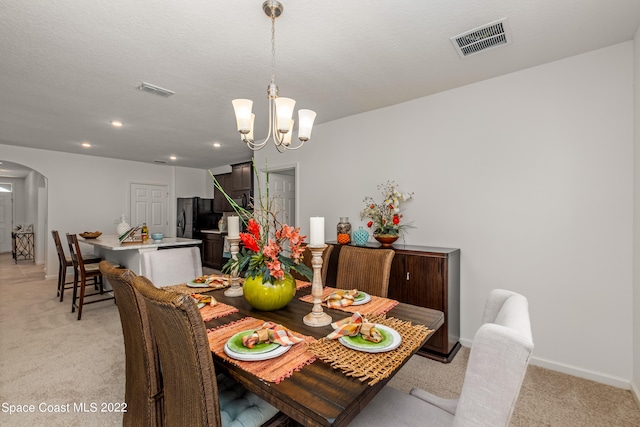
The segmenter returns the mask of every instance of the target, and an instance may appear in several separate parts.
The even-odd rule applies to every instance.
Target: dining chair
[[[54,240],[59,261],[59,265],[57,289],[57,296],[59,297],[59,301],[62,302],[64,295],[64,290],[73,288],[73,281],[67,282],[66,275],[68,267],[73,267],[73,262],[71,258],[66,255],[57,230],[52,230],[51,233]],[[83,254],[83,258],[87,264],[97,263],[100,262],[101,258],[94,254]],[[78,272],[74,269],[74,277],[77,277]]]
[[[329,260],[331,253],[333,249],[333,245],[328,245],[325,249],[322,254],[322,258],[323,262],[321,269],[321,276],[323,285],[326,284],[326,278],[329,265]],[[307,244],[303,253],[302,260],[303,263],[310,268],[313,269],[312,262],[312,254]],[[297,279],[305,281],[310,281],[306,277],[295,271],[291,271],[291,274]]]
[[[105,295],[102,274],[99,268],[99,264],[94,263],[92,264],[85,263],[76,234],[66,234],[74,269],[73,299],[71,312],[74,313],[77,307],[78,313],[77,320],[81,320],[82,311],[84,304],[91,304],[108,300],[114,300],[114,296],[107,293],[108,297],[97,299],[93,299],[89,301],[85,301],[85,297],[89,297],[97,295]],[[94,286],[98,287],[98,291],[92,294],[86,295],[86,287],[88,279],[93,279]],[[78,293],[78,287],[80,292]]]
[[[532,337],[527,298],[512,291],[497,289],[491,292],[486,302],[482,325],[474,337],[461,393],[458,399],[444,399],[417,388],[412,389],[408,395],[388,386],[384,387],[350,425],[354,427],[383,425],[406,426],[422,425],[437,426],[508,426],[515,406],[534,346]]]
[[[216,374],[204,323],[193,298],[188,295],[173,292],[157,287],[145,277],[138,276],[133,279],[134,288],[142,295],[147,309],[158,351],[162,374],[164,405],[163,421],[165,427],[180,426],[236,426],[285,425],[290,419],[266,402],[246,390],[230,378]]]
[[[127,410],[123,415],[123,426],[128,427],[162,425],[162,406],[163,402],[162,383],[158,354],[144,300],[140,294],[133,288],[133,279],[137,276],[130,270],[116,267],[107,261],[101,261],[99,267],[104,277],[110,284],[113,290],[119,312],[124,339],[125,359],[125,401],[127,405]]]
[[[344,245],[340,249],[336,279],[336,287],[340,289],[357,289],[372,295],[387,298],[391,265],[395,252],[391,249],[375,249]]]
[[[200,251],[198,247],[189,247],[185,248],[177,248],[145,252],[141,253],[141,275],[146,277],[157,287],[161,287],[185,283],[203,274],[202,269],[202,264]]]

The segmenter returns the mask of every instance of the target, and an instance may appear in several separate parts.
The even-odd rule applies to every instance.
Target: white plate
[[[354,301],[354,303],[352,305],[356,306],[365,304],[371,301],[371,295],[368,294],[364,292],[360,291],[360,293],[364,295],[364,298]]]
[[[271,351],[264,353],[259,353],[255,354],[249,353],[238,353],[232,350],[225,343],[224,349],[225,353],[230,357],[237,360],[246,361],[259,361],[271,359],[279,356],[283,354],[289,350],[291,346],[281,346]]]
[[[192,281],[187,283],[187,286],[193,288],[208,288],[210,287],[208,283],[196,283]]]
[[[372,353],[387,352],[395,349],[402,343],[402,338],[398,332],[391,328],[380,324],[376,324],[375,327],[382,333],[384,338],[381,343],[374,343],[366,341],[359,336],[353,337],[344,336],[339,338],[339,342],[345,346],[354,350]]]

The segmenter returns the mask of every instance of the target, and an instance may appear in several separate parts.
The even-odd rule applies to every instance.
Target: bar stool
[[[81,319],[83,305],[109,300],[115,300],[114,296],[112,295],[105,298],[97,299],[85,302],[85,296],[104,295],[104,289],[102,273],[99,268],[99,264],[86,264],[83,259],[78,240],[76,234],[66,234],[69,245],[73,265],[78,274],[74,274],[73,296],[72,307],[72,313],[78,308],[78,316],[77,320]],[[99,286],[99,291],[93,294],[85,295],[86,284],[88,279],[93,279],[95,286]],[[80,287],[80,293],[78,296],[78,287]]]
[[[73,289],[73,281],[67,282],[66,279],[67,267],[73,267],[73,262],[71,258],[66,255],[57,230],[52,230],[51,233],[53,237],[59,260],[59,268],[57,290],[57,296],[59,297],[59,301],[62,302],[64,295],[64,289]],[[88,264],[99,263],[102,259],[94,254],[83,254],[83,260]],[[77,277],[77,272],[74,267],[74,277]],[[72,286],[65,286],[70,285]]]

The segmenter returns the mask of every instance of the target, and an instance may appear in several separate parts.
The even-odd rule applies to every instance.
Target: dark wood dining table
[[[373,398],[409,358],[409,356],[386,378],[373,385],[348,376],[319,359],[301,369],[279,383],[267,382],[212,353],[217,369],[229,375],[248,389],[299,423],[305,426],[346,426]],[[293,300],[285,307],[279,310],[268,312],[253,309],[243,297],[226,297],[223,290],[207,291],[219,301],[237,308],[239,312],[205,322],[208,328],[216,328],[249,316],[266,321],[273,321],[299,333],[319,339],[326,336],[333,330],[331,326],[319,327],[311,327],[304,324],[302,318],[311,311],[312,304],[298,300],[311,292],[311,286],[298,290]],[[444,323],[444,315],[441,311],[400,303],[387,313],[387,317],[392,317],[422,325],[435,331]],[[325,312],[332,316],[334,321],[348,317],[350,313],[324,307]]]

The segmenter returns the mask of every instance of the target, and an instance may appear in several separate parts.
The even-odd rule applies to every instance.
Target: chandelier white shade
[[[293,116],[296,101],[290,98],[278,97],[278,88],[275,83],[275,19],[283,13],[283,6],[279,1],[268,0],[263,3],[263,9],[265,13],[272,21],[271,37],[272,51],[272,73],[271,82],[268,87],[269,124],[267,137],[261,142],[254,142],[254,126],[255,116],[252,112],[253,101],[246,99],[236,99],[232,101],[236,119],[237,128],[242,140],[251,149],[255,151],[264,147],[271,138],[279,152],[283,152],[289,149],[298,149],[311,138],[311,133],[316,114],[313,110],[302,109],[298,110],[298,136],[299,144],[295,146],[291,145],[292,136],[295,122]]]

